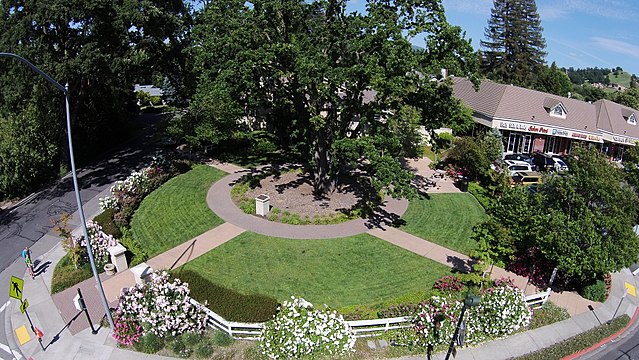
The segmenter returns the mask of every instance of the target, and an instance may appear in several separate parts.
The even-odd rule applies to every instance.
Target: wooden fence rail
[[[207,316],[207,324],[211,327],[221,330],[230,336],[235,339],[253,340],[257,340],[264,325],[263,323],[248,323],[228,321],[221,316],[202,305]],[[373,336],[391,330],[413,327],[412,317],[396,317],[390,318],[367,320],[346,321],[357,338]],[[526,296],[525,300],[529,307],[536,309],[541,307],[548,299],[551,292],[549,288],[546,292]],[[201,305],[192,298],[191,303]]]

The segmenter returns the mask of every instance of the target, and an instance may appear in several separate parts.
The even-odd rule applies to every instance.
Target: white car
[[[567,165],[562,159],[555,157],[551,158],[554,162],[554,166],[556,171],[562,171],[560,172],[568,171],[569,169]]]
[[[520,172],[524,172],[528,173],[533,171],[531,165],[526,163],[527,164],[516,164],[508,166],[508,171],[510,172],[510,176],[514,176],[515,174]]]

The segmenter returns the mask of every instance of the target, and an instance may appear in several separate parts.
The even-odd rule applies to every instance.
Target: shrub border
[[[634,313],[632,317],[625,327],[624,327],[615,333],[595,344],[587,348],[568,356],[565,357],[561,360],[571,360],[575,359],[592,351],[613,339],[616,338],[626,331],[631,326],[635,323],[637,316],[639,313],[639,308],[636,308]]]

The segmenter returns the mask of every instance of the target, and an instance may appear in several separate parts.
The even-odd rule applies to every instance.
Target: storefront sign
[[[612,137],[613,141],[620,143],[630,143],[629,139],[625,137],[619,136],[615,136],[613,135]]]
[[[553,136],[577,139],[587,141],[597,142],[601,143],[603,141],[601,136],[563,129],[553,128],[523,123],[503,121],[498,121],[498,128],[502,130],[507,130],[534,133]],[[613,140],[617,142],[622,142],[619,140]],[[615,138],[621,138],[620,136]]]
[[[528,131],[528,125],[519,123],[509,122],[500,121],[499,124],[499,128],[501,129],[514,130],[524,131]]]
[[[552,129],[552,133],[551,134],[555,136],[569,137],[569,132],[566,130],[556,129]]]
[[[532,125],[521,123],[510,122],[500,121],[499,124],[499,128],[506,130],[515,130],[525,132],[548,134],[550,133],[550,129],[542,126]]]

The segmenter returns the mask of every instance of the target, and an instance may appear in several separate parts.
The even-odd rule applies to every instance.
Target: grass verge
[[[249,232],[245,232],[232,240],[186,264],[182,268],[196,272],[206,279],[214,279],[217,284],[245,294],[263,294],[281,301],[288,299],[293,295],[300,296],[317,305],[326,304],[334,308],[358,304],[376,303],[395,298],[400,294],[408,293],[431,288],[435,280],[452,272],[450,268],[366,234],[344,238],[325,240],[298,240],[269,237]]]
[[[188,172],[180,175],[168,181],[145,198],[133,216],[131,223],[131,229],[135,239],[141,246],[150,258],[174,247],[207,231],[224,222],[210,210],[206,202],[206,195],[211,185],[223,177],[225,173],[217,169],[203,165],[198,165]]]
[[[430,194],[427,199],[423,197],[411,201],[406,213],[401,217],[406,223],[401,229],[421,238],[462,253],[467,254],[476,247],[476,242],[471,239],[472,229],[477,223],[487,220],[487,216],[483,208],[472,195],[465,193],[458,194]]]
[[[90,266],[90,264],[86,263],[79,266],[76,270],[68,254],[63,256],[59,262],[57,263],[53,273],[51,287],[51,294],[55,294],[60,292],[89,278],[93,275]]]
[[[535,352],[516,358],[518,360],[546,360],[559,359],[576,353],[598,343],[622,329],[629,323],[630,319],[628,315],[624,314],[610,322],[594,328],[585,332],[551,346]]]

